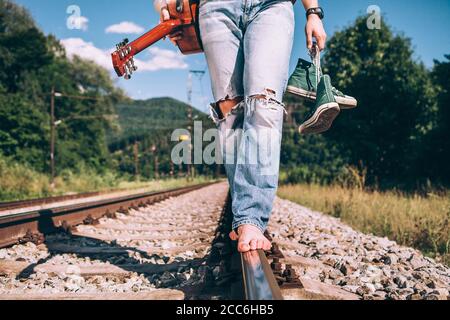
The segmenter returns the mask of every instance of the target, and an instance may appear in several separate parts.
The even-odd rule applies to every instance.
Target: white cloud
[[[88,29],[89,20],[87,17],[81,16],[71,15],[73,16],[68,17],[67,22],[67,27],[72,30],[74,29],[78,30],[87,31]]]
[[[171,69],[185,69],[189,67],[184,60],[184,56],[182,54],[175,51],[163,49],[155,47],[152,47],[148,50],[149,58],[145,59],[141,59],[135,58],[135,63],[138,67],[138,72],[146,71],[148,72]],[[80,38],[70,38],[61,40],[62,45],[65,47],[67,55],[70,58],[76,55],[87,60],[90,60],[110,71],[113,72],[113,69],[111,61],[111,53],[115,50],[113,49],[105,50],[98,48],[91,42],[87,42]],[[141,53],[142,56],[145,56],[145,53]]]
[[[115,24],[108,27],[105,30],[106,33],[125,34],[140,34],[144,32],[145,30],[144,28],[132,22],[126,21],[125,21],[118,24]]]
[[[80,38],[69,38],[61,40],[62,45],[65,47],[67,55],[70,58],[76,55],[82,58],[93,61],[99,65],[107,69],[111,69],[111,60],[110,55],[107,51],[96,48],[92,42],[87,42]]]
[[[147,60],[135,59],[135,63],[141,71],[155,71],[163,69],[185,69],[189,67],[184,60],[184,56],[180,53],[175,51],[163,49],[156,47],[152,47],[148,49],[151,57]]]

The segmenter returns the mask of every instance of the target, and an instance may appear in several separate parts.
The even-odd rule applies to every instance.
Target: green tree
[[[45,35],[36,27],[34,22],[28,13],[25,9],[7,0],[0,0],[0,82],[8,92],[16,92],[20,83],[29,73],[33,73],[40,68],[51,63],[52,55],[47,49],[47,43]]]
[[[330,139],[326,139],[323,135],[312,135],[308,136],[300,135],[298,131],[298,124],[302,123],[311,109],[315,106],[313,103],[306,102],[291,95],[287,95],[284,99],[289,115],[285,121],[281,154],[281,168],[282,172],[281,179],[283,183],[319,183],[324,184],[336,181],[343,171],[346,161],[346,155],[340,152],[334,143]]]
[[[12,156],[17,160],[30,163],[35,168],[42,170],[45,159],[47,147],[47,142],[42,138],[48,136],[48,126],[41,126],[47,120],[46,116],[37,110],[29,100],[19,94],[0,94],[0,151],[6,156]]]
[[[55,63],[42,72],[41,84],[50,92],[52,86],[55,86],[56,91],[64,93],[64,96],[55,100],[56,118],[60,123],[57,128],[57,145],[56,152],[57,162],[60,168],[75,168],[85,166],[101,170],[109,166],[109,152],[107,146],[106,133],[114,125],[116,114],[113,105],[122,99],[123,93],[114,87],[108,72],[92,62],[75,57],[70,61],[64,57],[55,59]]]
[[[450,74],[450,55],[445,55],[445,61],[439,61],[436,60],[432,72],[433,82],[437,89],[437,111],[435,114],[433,129],[427,134],[423,140],[422,149],[422,155],[419,168],[424,176],[428,177],[431,181],[449,186],[450,184],[450,170],[449,166],[450,160]]]
[[[395,35],[384,21],[379,30],[369,30],[366,25],[366,17],[359,17],[352,25],[334,34],[328,44],[328,51],[324,59],[325,72],[330,74],[335,86],[358,99],[359,103],[358,109],[342,113],[331,132],[327,136],[337,143],[341,152],[348,153],[350,162],[355,165],[361,162],[368,168],[369,183],[379,183],[387,186],[405,182],[414,183],[417,172],[413,172],[418,159],[419,143],[431,126],[434,93],[428,72],[422,63],[415,61],[410,40],[402,35]]]
[[[59,124],[57,128],[56,158],[59,171],[65,168],[74,169],[86,166],[100,170],[108,168],[109,154],[106,139],[106,132],[114,125],[116,113],[113,106],[124,99],[124,93],[114,86],[108,71],[91,62],[75,57],[69,60],[66,56],[64,48],[53,35],[46,36],[39,30],[26,10],[22,7],[7,0],[0,0],[0,152],[13,159],[31,164],[33,168],[42,171],[48,169],[50,128],[49,113],[51,89],[64,93],[66,97],[57,97],[55,103],[55,114]],[[94,97],[96,100],[77,99],[66,96],[86,97]]]
[[[0,0],[0,130],[0,152],[7,156],[11,156],[17,160],[28,162],[38,170],[43,170],[48,148],[46,136],[48,135],[48,116],[43,112],[42,105],[43,98],[40,91],[39,84],[36,80],[37,70],[48,65],[52,62],[52,55],[46,48],[46,37],[36,27],[32,19],[26,10],[9,1]]]

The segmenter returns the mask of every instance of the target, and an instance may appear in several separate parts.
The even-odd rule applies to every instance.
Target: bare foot
[[[255,226],[251,225],[243,225],[238,228],[238,235],[233,230],[230,234],[230,238],[234,241],[239,240],[238,247],[238,252],[244,253],[253,250],[263,250],[267,251],[271,249],[271,243],[263,234],[260,229]]]

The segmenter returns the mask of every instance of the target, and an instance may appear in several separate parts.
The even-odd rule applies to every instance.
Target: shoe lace
[[[344,96],[344,94],[340,91],[334,87],[332,87],[332,91],[336,94],[342,96]]]
[[[317,44],[318,43],[314,43],[312,48],[309,52],[312,61],[315,66],[316,70],[316,88],[319,84],[321,75],[322,75],[320,52],[319,48]],[[340,91],[334,87],[332,87],[332,91],[339,95],[343,96],[344,94]]]
[[[322,72],[321,67],[320,49],[319,48],[316,42],[315,44],[315,41],[310,51],[309,50],[309,54],[314,65],[315,65],[316,71],[316,85],[317,87],[320,81],[320,76]]]

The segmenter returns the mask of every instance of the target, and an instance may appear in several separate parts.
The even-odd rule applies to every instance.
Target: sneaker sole
[[[316,99],[316,93],[311,91],[303,90],[305,89],[297,88],[292,86],[288,86],[287,88],[287,92],[307,99],[314,102]],[[352,109],[357,107],[357,100],[353,98],[334,96],[336,101],[339,105],[341,109]]]
[[[334,102],[328,103],[323,105],[318,108],[312,117],[299,127],[299,132],[302,134],[319,134],[328,131],[331,127],[334,121],[339,114],[340,113],[340,109],[338,104]]]

